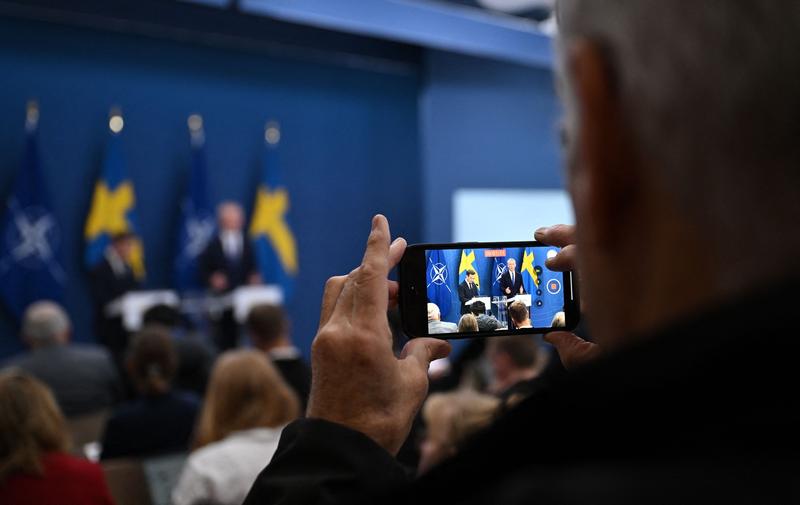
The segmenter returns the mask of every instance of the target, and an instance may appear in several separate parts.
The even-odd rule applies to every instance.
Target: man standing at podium
[[[122,357],[127,346],[127,332],[123,329],[121,316],[110,316],[106,314],[106,309],[109,304],[128,292],[138,290],[141,286],[130,265],[130,259],[134,244],[135,235],[127,230],[113,235],[103,257],[92,269],[90,273],[90,289],[94,304],[95,315],[94,324],[95,335],[111,352],[118,364],[122,363]]]
[[[505,297],[510,298],[519,294],[524,294],[525,292],[521,276],[515,271],[516,267],[516,259],[510,258],[507,262],[507,268],[500,278],[501,291]]]
[[[217,236],[211,239],[200,258],[200,274],[204,283],[212,294],[219,295],[227,293],[242,285],[251,284],[259,284],[261,280],[256,263],[251,242],[244,232],[244,213],[242,207],[234,202],[222,202],[217,209],[217,215],[219,232]],[[222,351],[235,347],[238,339],[238,327],[233,317],[233,309],[226,309],[218,322],[216,339],[218,348]]]
[[[479,288],[475,282],[476,272],[469,268],[466,272],[465,280],[458,286],[458,295],[461,302],[461,315],[466,314],[470,312],[470,307],[465,303],[479,295]]]

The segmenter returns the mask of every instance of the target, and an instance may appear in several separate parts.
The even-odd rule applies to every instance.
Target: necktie
[[[512,270],[511,275],[511,282],[513,287],[514,281],[514,277],[515,279],[514,273]]]

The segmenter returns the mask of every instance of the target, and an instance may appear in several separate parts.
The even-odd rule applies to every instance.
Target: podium
[[[506,300],[506,301],[509,305],[515,301],[520,301],[524,303],[527,307],[531,307],[532,298],[530,294],[520,294]]]
[[[284,300],[283,291],[278,285],[259,285],[257,286],[243,286],[236,289],[229,294],[226,301],[229,308],[233,309],[235,320],[241,324],[245,322],[252,307],[259,304],[282,305]]]
[[[483,303],[486,311],[491,311],[491,297],[487,296],[480,296],[476,297],[464,303],[471,308],[472,304],[479,301]]]
[[[105,314],[109,317],[120,317],[124,328],[129,331],[137,331],[141,328],[143,315],[147,310],[156,305],[168,305],[177,308],[180,304],[180,300],[178,296],[174,291],[168,290],[155,290],[153,291],[131,291],[109,303],[105,308]]]

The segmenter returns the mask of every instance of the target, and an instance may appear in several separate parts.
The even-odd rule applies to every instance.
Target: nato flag
[[[452,293],[448,285],[451,273],[447,262],[442,251],[438,250],[426,251],[427,278],[426,280],[428,301],[437,305],[440,310],[442,320],[445,320],[451,309],[451,305]]]
[[[30,303],[43,299],[61,301],[65,275],[61,259],[61,232],[52,210],[39,166],[36,137],[36,121],[39,112],[29,110],[26,145],[22,166],[17,176],[12,194],[7,201],[6,210],[0,225],[0,298],[12,314],[19,318]]]
[[[184,293],[202,289],[198,268],[198,259],[215,233],[215,220],[208,193],[205,154],[205,143],[202,120],[199,116],[191,116],[189,120],[192,150],[188,189],[181,204],[180,226],[178,235],[177,254],[175,261],[175,289]]]

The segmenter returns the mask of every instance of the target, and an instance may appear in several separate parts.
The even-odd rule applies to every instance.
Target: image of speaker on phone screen
[[[570,329],[578,325],[579,313],[575,282],[571,272],[550,271],[545,264],[547,259],[558,255],[559,248],[532,241],[519,242],[430,244],[409,245],[398,267],[399,301],[402,324],[406,333],[413,337],[434,336],[447,339],[526,333],[544,333],[554,328]]]

